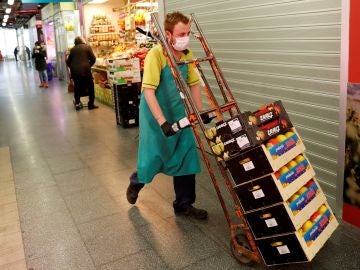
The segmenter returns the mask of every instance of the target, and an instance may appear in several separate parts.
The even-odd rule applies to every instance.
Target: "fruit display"
[[[135,24],[136,26],[140,26],[145,25],[146,20],[147,16],[147,11],[144,9],[137,9],[134,17]]]
[[[76,30],[75,29],[75,26],[73,22],[68,22],[64,24],[65,30],[69,32],[72,31]]]

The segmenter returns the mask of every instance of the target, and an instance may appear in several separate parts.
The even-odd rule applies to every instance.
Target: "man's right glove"
[[[176,134],[176,133],[172,127],[172,125],[168,122],[167,121],[165,122],[161,125],[161,128],[165,136],[168,137],[173,135]]]

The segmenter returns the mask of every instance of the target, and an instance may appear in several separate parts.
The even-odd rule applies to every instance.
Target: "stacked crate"
[[[277,101],[266,106],[255,112],[247,112],[226,121],[217,122],[216,126],[206,132],[214,153],[225,162],[226,166],[232,177],[234,184],[234,188],[254,237],[257,246],[266,264],[271,265],[300,262],[311,261],[337,227],[338,223],[326,200],[324,193],[315,177],[315,173],[305,153],[305,147],[299,135],[293,126],[281,102]]]
[[[139,98],[141,87],[140,62],[138,58],[132,58],[128,59],[109,59],[107,65],[107,75],[110,82],[113,86],[113,96],[116,119],[117,124],[127,128],[128,127],[139,126]]]

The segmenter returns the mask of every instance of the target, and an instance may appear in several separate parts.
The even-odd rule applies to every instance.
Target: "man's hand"
[[[204,124],[209,124],[212,120],[213,119],[217,116],[216,115],[215,113],[211,113],[211,115],[207,114],[209,113],[205,113],[200,115],[202,120]]]
[[[172,136],[176,133],[172,127],[172,126],[169,122],[165,121],[161,126],[161,128],[163,132],[166,137]]]

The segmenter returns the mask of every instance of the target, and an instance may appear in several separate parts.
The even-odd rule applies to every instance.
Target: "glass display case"
[[[56,59],[57,65],[56,67],[59,80],[69,81],[68,73],[67,68],[65,61],[66,59],[66,55],[70,49],[74,46],[74,41],[75,37],[80,35],[79,13],[78,10],[73,10],[69,11],[62,11],[54,15],[55,32],[56,40]]]

